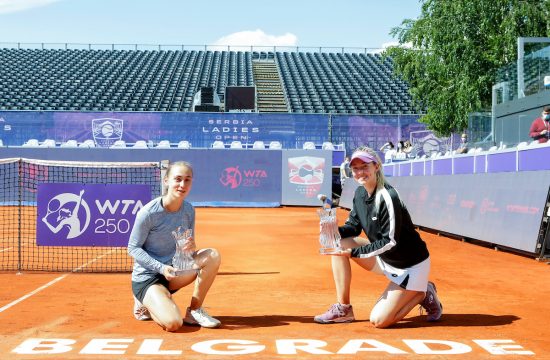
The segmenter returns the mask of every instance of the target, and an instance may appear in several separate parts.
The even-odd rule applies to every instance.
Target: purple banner
[[[124,184],[109,184],[44,183],[38,184],[37,203],[37,246],[91,246],[126,247],[136,214],[145,204],[151,200],[151,189],[149,185]]]
[[[154,145],[163,139],[175,144],[182,140],[190,141],[192,148],[210,148],[215,140],[229,144],[234,140],[250,146],[259,139],[267,145],[272,141],[278,141],[286,148],[301,147],[304,141],[312,141],[319,145],[329,140],[329,116],[321,114],[280,114],[258,113],[205,113],[183,112],[89,112],[67,111],[50,112],[22,111],[0,111],[0,138],[6,146],[20,146],[30,139],[44,140],[52,139],[59,144],[71,139],[81,143],[89,139],[98,147],[108,148],[120,139],[129,145],[141,139]]]

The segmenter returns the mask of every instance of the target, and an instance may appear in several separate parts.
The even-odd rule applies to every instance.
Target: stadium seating
[[[0,48],[0,83],[5,84],[0,91],[0,110],[115,111],[192,111],[194,96],[201,87],[213,87],[223,103],[226,86],[256,86],[263,93],[261,112],[287,111],[297,113],[382,114],[402,114],[421,113],[422,109],[414,108],[406,83],[392,75],[392,60],[377,54],[351,53],[216,51],[172,50],[96,50],[74,49],[23,49]],[[268,73],[263,70],[255,75],[252,64],[259,61],[275,64],[275,68]]]

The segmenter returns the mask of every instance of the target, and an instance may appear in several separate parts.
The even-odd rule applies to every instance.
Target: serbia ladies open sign
[[[151,200],[151,189],[149,185],[123,184],[90,184],[58,183],[48,184],[38,184],[37,203],[37,246],[94,246],[123,247],[127,246],[130,233],[137,213],[145,204]]]

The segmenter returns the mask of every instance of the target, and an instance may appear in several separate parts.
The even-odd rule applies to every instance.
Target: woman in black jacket
[[[353,153],[350,165],[354,179],[359,183],[354,196],[352,209],[344,225],[339,227],[342,251],[331,258],[338,302],[330,307],[328,311],[313,318],[316,322],[325,324],[332,323],[350,322],[354,320],[353,308],[350,302],[351,269],[350,258],[363,268],[372,272],[385,275],[390,281],[384,292],[371,311],[370,321],[376,328],[385,328],[403,319],[419,303],[427,312],[427,321],[438,321],[442,314],[442,306],[437,296],[435,285],[428,281],[430,266],[430,257],[425,243],[415,229],[407,209],[392,186],[385,182],[381,159],[375,151],[367,147],[360,147]],[[369,239],[357,238],[363,230]]]

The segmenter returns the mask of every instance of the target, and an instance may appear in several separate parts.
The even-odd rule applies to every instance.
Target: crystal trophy
[[[194,271],[193,266],[195,263],[193,258],[194,250],[185,249],[186,244],[192,239],[193,231],[192,229],[184,229],[179,226],[177,230],[172,232],[176,242],[176,251],[172,260],[172,265],[176,270],[175,274],[178,276],[191,271]]]
[[[320,253],[324,255],[329,255],[338,253],[341,251],[341,247],[340,243],[341,237],[339,233],[338,228],[336,213],[337,208],[328,208],[324,207],[317,210],[320,220],[320,235],[319,239],[320,245]]]

